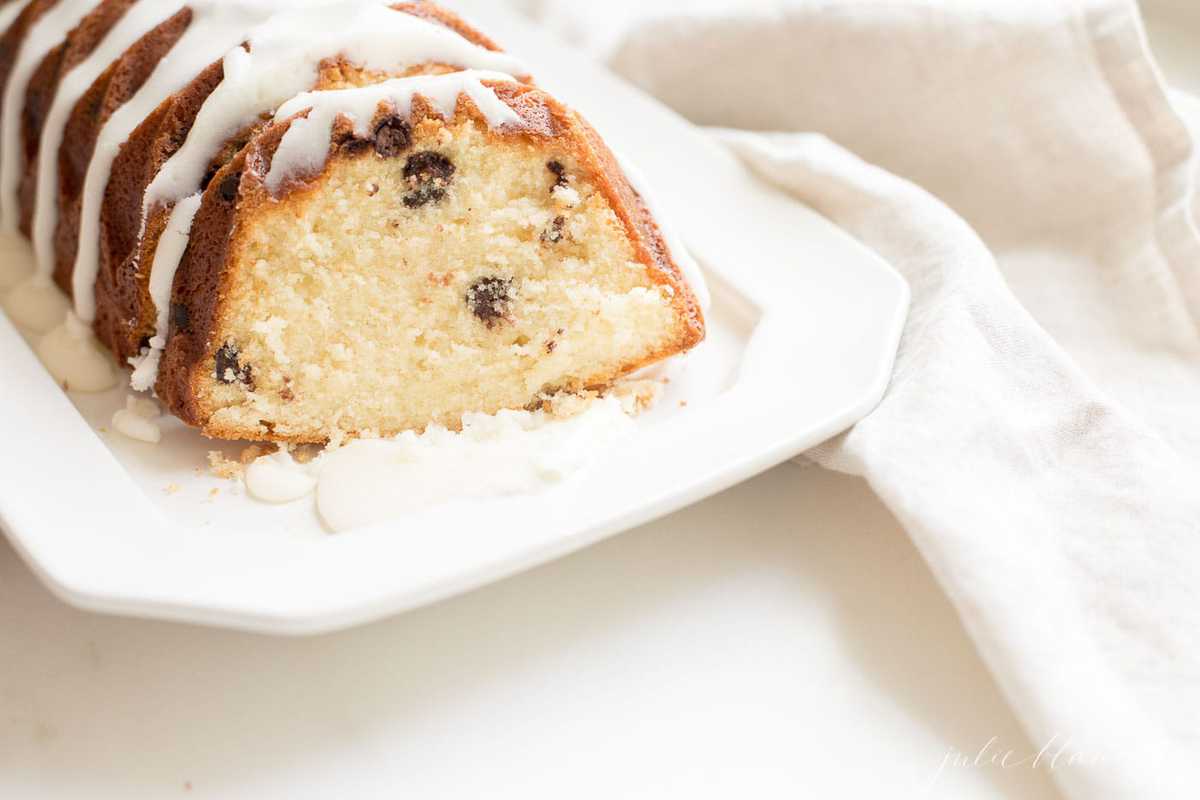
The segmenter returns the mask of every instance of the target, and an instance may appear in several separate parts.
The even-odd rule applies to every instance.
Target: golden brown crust
[[[4,94],[21,46],[33,25],[39,18],[53,7],[57,0],[34,0],[19,13],[10,26],[0,37],[0,97]],[[44,61],[31,80],[30,89],[35,87],[34,81],[43,77],[43,70],[55,70],[53,63],[48,68]],[[56,48],[46,59],[52,62],[61,56],[61,48]],[[22,114],[22,132],[24,133],[30,119],[24,108]],[[20,229],[28,235],[29,229],[22,215]],[[34,101],[41,99],[35,91]],[[22,142],[28,149],[27,139]]]
[[[590,123],[577,113],[568,110],[551,97],[546,96],[546,102],[557,105],[560,113],[569,118],[578,146],[575,155],[582,163],[591,164],[598,178],[600,188],[628,231],[631,240],[637,243],[639,261],[648,265],[659,283],[676,288],[674,299],[677,312],[688,321],[688,338],[680,343],[680,350],[687,350],[699,343],[704,337],[705,326],[703,314],[697,298],[687,285],[681,269],[674,260],[664,236],[644,200],[630,182],[615,156]]]
[[[29,81],[22,110],[20,127],[21,143],[22,175],[18,190],[19,216],[19,230],[28,237],[32,235],[32,222],[36,175],[31,179],[29,166],[36,163],[40,134],[45,116],[50,107],[61,70],[62,61],[66,46],[65,41],[51,50],[35,70]]]
[[[59,166],[58,219],[55,234],[55,257],[54,280],[68,295],[72,295],[72,271],[77,252],[84,180],[101,130],[114,113],[140,89],[158,63],[182,36],[191,22],[192,12],[185,7],[143,36],[107,69],[75,105],[65,127],[63,143],[58,154]]]
[[[616,157],[591,125],[583,117],[548,94],[529,86],[491,83],[497,95],[521,115],[532,130],[567,143],[573,158],[592,174],[600,190],[626,228],[629,240],[636,243],[638,260],[647,266],[656,283],[670,286],[675,290],[674,301],[677,312],[688,321],[688,334],[676,351],[691,349],[704,338],[704,318],[697,299],[688,287],[652,214],[621,168]],[[663,355],[656,354],[645,363],[659,360]],[[639,364],[626,371],[632,371],[646,364]]]
[[[169,98],[134,131],[115,159],[101,210],[101,248],[96,290],[97,312],[96,333],[123,364],[142,350],[155,330],[157,312],[149,293],[149,267],[172,208],[151,209],[143,234],[142,215],[144,193],[164,163],[181,147],[200,109],[224,76],[220,59],[209,66],[186,87]],[[394,4],[392,8],[447,27],[473,43],[495,52],[500,49],[495,43],[454,14],[424,0]],[[261,126],[254,126],[230,140],[227,147],[213,160],[206,181],[238,152]],[[320,88],[332,87],[351,69],[341,61],[330,64],[330,76],[323,73]]]
[[[97,315],[95,325],[97,335],[114,353],[122,363],[139,352],[155,328],[155,311],[148,289],[149,269],[158,240],[166,223],[166,214],[157,214],[148,219],[145,236],[141,236],[144,192],[161,167],[182,145],[200,107],[223,78],[223,63],[218,61],[209,66],[183,90],[161,104],[134,130],[114,161],[101,210],[99,265],[96,286]],[[143,257],[148,268],[141,270]]]
[[[198,365],[207,358],[210,332],[214,329],[225,269],[235,232],[237,197],[231,201],[222,196],[221,187],[237,186],[239,195],[243,177],[249,170],[264,176],[269,169],[271,156],[286,130],[285,125],[273,125],[256,137],[210,181],[193,221],[189,243],[176,274],[172,294],[168,346],[161,361],[156,392],[166,407],[188,424],[201,428],[210,413],[199,406],[192,378],[200,378]]]
[[[271,196],[263,185],[275,150],[295,117],[269,126],[215,176],[204,195],[192,227],[191,240],[179,266],[173,288],[168,343],[161,365],[156,391],[171,412],[212,438],[273,440],[300,443],[325,441],[322,433],[278,436],[268,423],[252,431],[213,423],[213,408],[204,407],[202,387],[213,378],[211,369],[220,341],[222,307],[233,279],[227,266],[239,245],[243,222],[251,218],[261,204],[282,202],[319,186],[320,176],[298,176],[286,182],[281,191]],[[677,338],[639,360],[624,365],[616,374],[593,375],[580,382],[590,387],[606,386],[619,377],[674,354],[690,349],[704,338],[704,320],[694,295],[684,280],[657,225],[606,146],[582,117],[540,90],[520,83],[488,83],[523,122],[491,131],[497,137],[525,137],[566,152],[615,210],[635,248],[636,256],[656,283],[671,287],[674,307],[685,327]],[[343,154],[349,127],[336,126],[324,172]],[[424,118],[441,116],[419,97],[415,99],[411,121],[414,127]],[[486,125],[484,117],[465,96],[460,97],[455,118],[467,114]]]
[[[72,69],[88,57],[136,0],[104,0],[97,7],[87,14],[73,30],[67,34],[63,42],[50,51],[32,75],[26,93],[22,115],[21,133],[22,139],[22,175],[19,188],[20,227],[27,236],[31,234],[32,220],[35,206],[40,139],[46,115],[49,111],[63,77]]]
[[[58,0],[34,0],[22,10],[0,37],[0,95],[4,91],[16,61],[21,45],[33,24],[55,4]]]
[[[481,47],[494,52],[499,52],[503,49],[492,39],[469,24],[456,14],[433,3],[428,0],[410,0],[412,1],[393,4],[393,8],[423,19],[439,24],[454,31],[464,38]]]

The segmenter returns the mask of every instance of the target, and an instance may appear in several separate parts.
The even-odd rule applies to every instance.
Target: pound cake
[[[60,342],[90,329],[131,373],[134,389],[153,389],[168,410],[211,437],[319,444],[352,436],[385,436],[435,423],[456,428],[464,413],[536,406],[554,393],[601,389],[631,371],[692,348],[705,336],[701,306],[644,198],[587,121],[537,87],[519,62],[457,17],[429,2],[384,3],[311,0],[12,0],[0,6],[0,137],[0,227],[8,238],[31,236],[34,274],[3,299],[15,320]]]

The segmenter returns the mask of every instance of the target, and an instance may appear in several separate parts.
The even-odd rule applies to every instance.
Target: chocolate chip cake
[[[384,436],[437,423],[455,428],[464,413],[536,406],[553,394],[605,387],[624,374],[695,346],[705,335],[700,306],[644,200],[595,131],[579,115],[536,87],[519,62],[455,16],[427,2],[296,0],[12,0],[0,6],[0,83],[3,87],[0,199],[3,233],[33,237],[34,286],[55,283],[71,296],[70,326],[83,321],[132,373],[133,387],[154,390],[170,411],[211,437],[317,443],[353,436]]]

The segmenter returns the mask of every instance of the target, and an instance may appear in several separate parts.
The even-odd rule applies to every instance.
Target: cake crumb
[[[587,411],[598,398],[599,394],[595,392],[586,391],[581,393],[560,393],[541,397],[541,409],[546,415],[558,420],[566,420],[580,415]]]
[[[613,393],[620,401],[626,413],[636,415],[648,410],[658,402],[664,390],[663,384],[658,380],[634,380],[621,382],[614,386]]]
[[[302,444],[289,447],[289,451],[293,459],[300,464],[307,464],[311,462],[321,455],[324,450],[324,446],[313,444]],[[372,438],[364,435],[359,438]]]
[[[237,460],[229,459],[220,451],[209,451],[207,458],[210,471],[214,476],[225,479],[234,480],[244,477],[245,468],[259,458],[277,451],[280,447],[273,443],[254,443],[244,448],[239,455]]]
[[[679,403],[679,408],[683,408],[688,406],[688,401],[686,400],[680,400]]]
[[[622,381],[616,384],[607,392],[603,393],[591,390],[571,393],[544,393],[536,399],[536,408],[557,420],[569,419],[585,412],[598,400],[606,396],[615,397],[620,403],[624,412],[631,416],[636,416],[652,408],[662,396],[663,384],[658,380],[643,379]]]
[[[256,443],[248,446],[242,450],[239,459],[241,465],[246,466],[252,463],[256,460],[261,457],[275,452],[279,449],[278,445],[271,443]]]
[[[221,451],[210,451],[207,456],[210,470],[216,477],[233,480],[242,476],[244,468],[240,462],[227,459]]]
[[[176,483],[172,482],[165,487],[163,491],[168,495],[173,495],[178,493],[181,489],[180,485]]]

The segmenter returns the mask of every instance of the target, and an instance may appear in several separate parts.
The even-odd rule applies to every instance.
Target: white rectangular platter
[[[163,442],[152,446],[123,438],[108,427],[126,392],[67,396],[47,375],[20,334],[0,313],[0,428],[7,450],[0,462],[0,526],[47,585],[70,604],[98,611],[169,619],[283,634],[317,633],[362,623],[459,593],[558,557],[709,496],[793,456],[852,425],[875,406],[886,388],[908,305],[907,285],[886,264],[822,218],[758,182],[729,154],[672,112],[519,21],[490,11],[477,20],[482,28],[529,63],[543,84],[580,109],[649,180],[666,215],[704,267],[714,297],[706,343],[671,368],[671,381],[656,410],[637,419],[638,436],[594,461],[584,472],[546,492],[424,511],[383,525],[332,536],[323,529],[311,500],[275,507],[254,502],[235,484],[205,470],[205,454],[221,447],[179,424],[165,426]]]

